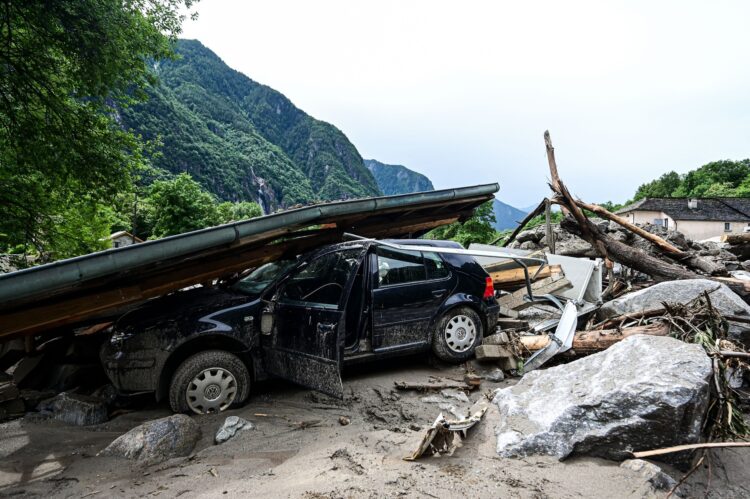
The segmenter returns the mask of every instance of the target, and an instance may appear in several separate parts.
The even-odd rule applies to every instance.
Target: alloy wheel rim
[[[446,325],[444,332],[446,343],[451,350],[458,353],[462,353],[471,348],[475,341],[477,332],[475,323],[471,318],[465,315],[456,315],[451,318]]]
[[[230,372],[222,368],[214,367],[202,371],[191,380],[186,389],[186,398],[189,408],[194,412],[198,414],[210,414],[220,412],[228,408],[234,402],[237,392],[237,383],[234,375]]]

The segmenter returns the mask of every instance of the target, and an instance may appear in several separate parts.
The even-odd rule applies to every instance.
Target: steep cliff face
[[[380,189],[384,194],[389,195],[428,191],[434,190],[433,184],[426,176],[409,169],[401,165],[393,165],[385,164],[373,159],[364,160],[365,165],[374,176]]]
[[[314,119],[296,107],[282,94],[230,68],[216,55],[197,41],[180,39],[176,48],[179,58],[153,67],[160,83],[150,91],[150,99],[143,104],[121,110],[123,124],[148,138],[162,142],[152,162],[155,166],[173,173],[188,171],[206,188],[222,199],[258,201],[267,211],[300,203],[377,195],[381,192],[354,145],[333,125]]]

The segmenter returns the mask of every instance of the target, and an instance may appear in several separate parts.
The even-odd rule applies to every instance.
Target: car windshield
[[[281,260],[265,264],[255,269],[246,277],[233,285],[231,289],[250,295],[258,295],[264,290],[278,277],[284,273],[297,262],[293,259]]]

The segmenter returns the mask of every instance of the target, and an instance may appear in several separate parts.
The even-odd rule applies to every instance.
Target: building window
[[[118,241],[114,241],[113,246],[115,248],[119,248],[120,246],[120,242]]]
[[[732,228],[731,227],[731,223],[727,222],[725,222],[724,225],[724,231],[727,232],[731,232]]]
[[[664,218],[664,225],[665,229],[668,229],[669,228],[669,224],[668,223],[669,219],[668,218]]]

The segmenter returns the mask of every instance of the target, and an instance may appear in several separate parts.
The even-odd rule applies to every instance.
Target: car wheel
[[[432,343],[434,354],[443,361],[455,363],[464,362],[473,356],[475,348],[481,343],[483,336],[482,322],[479,316],[473,309],[466,307],[458,307],[448,311],[438,320]]]
[[[250,377],[247,367],[236,355],[225,351],[215,350],[209,350],[194,355],[185,360],[177,369],[172,378],[169,391],[169,399],[172,410],[179,413],[190,412],[201,414],[218,413],[232,406],[242,404],[248,398],[250,386]]]

